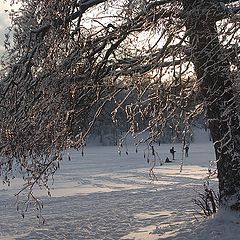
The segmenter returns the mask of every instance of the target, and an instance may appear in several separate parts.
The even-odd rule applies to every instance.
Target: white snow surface
[[[47,196],[45,191],[36,190],[36,194],[43,201],[44,207],[42,213],[45,220],[45,225],[39,224],[36,211],[34,207],[28,209],[23,220],[20,212],[16,208],[14,195],[23,183],[20,179],[14,179],[10,187],[0,184],[0,191],[0,240],[39,240],[46,239],[67,240],[71,239],[82,240],[143,240],[172,239],[181,240],[185,239],[192,240],[225,240],[239,239],[240,233],[240,219],[239,215],[221,210],[215,217],[205,220],[197,214],[198,208],[191,200],[197,197],[198,192],[203,192],[203,184],[208,172],[209,162],[214,159],[212,143],[207,140],[191,144],[188,158],[184,158],[183,171],[180,174],[180,164],[182,159],[181,144],[166,144],[156,145],[155,149],[163,161],[167,157],[171,158],[169,150],[174,145],[176,152],[176,159],[171,163],[165,163],[161,166],[158,160],[154,171],[159,180],[151,182],[148,175],[152,159],[147,163],[144,153],[145,147],[141,146],[136,154],[135,146],[129,146],[126,153],[126,148],[122,149],[122,154],[119,156],[117,147],[86,146],[83,157],[80,152],[73,150],[69,151],[71,162],[66,159],[62,161],[60,170],[56,174],[54,183],[51,190],[52,196]],[[216,187],[217,179],[212,179],[211,184]]]

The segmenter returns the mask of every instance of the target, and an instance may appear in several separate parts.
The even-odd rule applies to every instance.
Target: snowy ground
[[[144,147],[139,148],[137,154],[133,146],[128,148],[128,156],[123,149],[122,156],[118,155],[116,147],[87,147],[84,156],[75,151],[70,151],[71,161],[63,160],[60,171],[56,175],[52,191],[52,197],[47,197],[45,192],[38,193],[44,204],[43,215],[46,221],[44,225],[40,225],[36,217],[37,213],[30,209],[25,215],[24,219],[16,210],[14,193],[16,193],[19,186],[20,180],[15,180],[11,186],[0,185],[0,240],[16,239],[20,240],[49,239],[66,240],[70,239],[83,240],[128,240],[132,239],[139,240],[172,239],[212,239],[227,240],[240,235],[238,216],[229,220],[226,215],[217,217],[206,222],[196,215],[196,207],[192,202],[192,198],[197,197],[197,192],[202,191],[204,179],[207,175],[209,161],[214,159],[213,151],[210,141],[200,142],[190,145],[189,157],[184,159],[183,170],[180,174],[181,152],[181,144],[174,145],[177,151],[176,160],[171,163],[166,163],[161,166],[158,161],[155,171],[159,181],[150,182],[148,175],[150,166],[144,157]],[[163,144],[159,146],[155,146],[159,156],[163,159],[170,155],[169,150],[172,145]]]

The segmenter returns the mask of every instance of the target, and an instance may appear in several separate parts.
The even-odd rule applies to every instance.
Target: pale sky
[[[0,55],[4,52],[3,41],[4,43],[5,36],[3,35],[8,32],[7,27],[10,26],[10,22],[8,17],[8,13],[4,11],[10,8],[8,1],[0,0]]]

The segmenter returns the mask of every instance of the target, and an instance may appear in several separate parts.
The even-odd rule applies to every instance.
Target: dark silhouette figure
[[[165,163],[169,163],[173,161],[170,161],[168,157],[167,157],[165,161]]]
[[[172,155],[172,159],[175,160],[175,153],[177,151],[175,151],[173,146],[170,150],[170,152]]]
[[[184,149],[185,151],[185,157],[188,157],[189,147],[187,144]]]

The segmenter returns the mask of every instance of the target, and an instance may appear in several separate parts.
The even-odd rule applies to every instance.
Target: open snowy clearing
[[[141,146],[136,154],[136,149],[132,146],[128,148],[127,155],[124,148],[120,157],[116,147],[86,147],[84,157],[80,152],[74,151],[69,152],[72,161],[64,160],[61,165],[61,169],[57,172],[52,189],[52,197],[46,197],[46,191],[36,191],[44,204],[43,215],[46,224],[40,225],[36,217],[37,213],[31,208],[26,212],[24,220],[16,209],[14,193],[16,193],[21,181],[15,179],[10,188],[5,185],[0,185],[0,209],[1,213],[0,230],[0,240],[15,239],[19,240],[48,239],[68,239],[111,240],[115,239],[128,240],[133,239],[137,240],[174,239],[232,239],[240,234],[237,216],[231,220],[225,220],[221,217],[205,222],[196,214],[196,208],[191,199],[197,197],[197,192],[203,192],[203,184],[208,172],[209,162],[214,159],[213,149],[209,141],[190,145],[189,157],[184,159],[183,170],[180,174],[180,165],[182,156],[181,149],[181,144],[175,144],[176,160],[171,163],[164,163],[161,167],[159,160],[154,172],[159,180],[151,182],[148,175],[152,157],[149,164],[144,156],[145,147]],[[161,159],[171,158],[169,150],[172,145],[162,143],[160,147],[156,144],[155,148]],[[211,180],[212,185],[216,185],[216,180]]]

